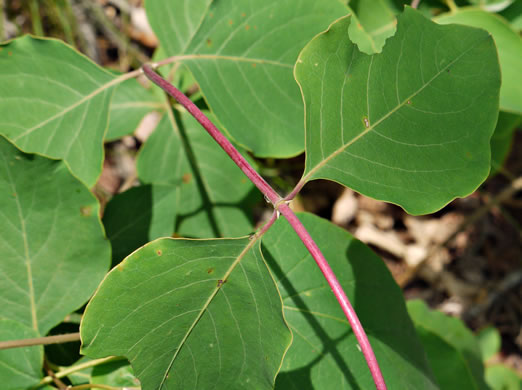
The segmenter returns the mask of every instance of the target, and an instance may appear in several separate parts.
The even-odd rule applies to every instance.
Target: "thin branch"
[[[411,5],[412,8],[417,9],[420,2],[420,0],[412,0]]]
[[[125,358],[112,356],[113,357],[109,357],[98,359],[93,360],[80,364],[65,368],[61,371],[55,373],[54,378],[62,378],[76,372],[81,371],[87,368],[93,367],[114,361],[121,360]],[[30,389],[36,389],[40,387],[53,382],[53,376],[46,376],[35,386]]]
[[[33,30],[34,35],[39,36],[44,36],[44,33],[41,21],[38,2],[37,0],[30,0],[29,5]]]
[[[5,15],[4,4],[4,0],[0,0],[0,42],[4,41],[6,36],[6,35],[4,32],[4,21]]]
[[[456,12],[458,9],[457,5],[455,4],[454,0],[446,0],[446,3],[448,7],[452,13]]]
[[[282,199],[270,186],[253,168],[247,161],[221,132],[217,128],[201,111],[193,102],[174,86],[164,79],[153,70],[150,65],[145,64],[142,68],[146,76],[186,108],[189,112],[207,131],[246,175],[270,201],[274,205]]]
[[[354,310],[330,266],[311,237],[297,217],[289,207],[286,199],[284,199],[262,178],[218,129],[199,109],[195,104],[180,91],[152,70],[151,65],[144,65],[142,69],[147,77],[183,105],[205,129],[274,206],[276,212],[281,212],[296,232],[318,265],[333,291],[354,332],[368,365],[377,390],[386,390],[386,386],[380,369],[371,346],[363,328]],[[272,225],[277,218],[275,213],[270,220],[262,229],[263,233]]]
[[[123,388],[119,387],[115,387],[107,385],[99,384],[81,384],[83,385],[71,386],[67,387],[67,390],[81,390],[94,388],[98,389],[111,390],[123,390],[121,389],[127,390],[132,388],[127,387]]]
[[[0,341],[0,350],[6,349],[23,347],[41,345],[57,344],[78,341],[80,340],[80,333],[70,333],[72,334],[67,334],[51,336],[36,338],[5,341]]]

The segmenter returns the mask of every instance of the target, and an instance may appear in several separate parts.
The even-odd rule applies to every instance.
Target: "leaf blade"
[[[346,14],[348,9],[337,0],[329,0],[318,3],[312,0],[284,1],[276,0],[260,3],[254,0],[240,0],[232,2],[213,1],[203,13],[203,19],[197,29],[187,36],[187,46],[183,49],[184,44],[176,45],[169,43],[171,35],[158,24],[157,34],[168,55],[178,55],[194,75],[209,106],[225,129],[237,143],[258,156],[284,157],[295,156],[303,151],[302,102],[292,75],[292,68],[300,48],[318,32],[325,28],[331,20]],[[165,10],[176,6],[163,2],[163,13],[153,17],[165,23],[167,18]],[[244,131],[246,123],[250,131]]]
[[[110,273],[88,306],[81,328],[83,351],[90,356],[114,354],[128,357],[144,390],[161,388],[162,384],[181,389],[194,386],[202,388],[244,388],[245,384],[258,388],[271,388],[283,355],[290,341],[290,335],[283,320],[280,298],[269,273],[262,261],[256,240],[243,239],[201,240],[159,239],[136,251]],[[108,313],[104,308],[107,302],[119,300],[117,312]],[[227,354],[223,355],[220,348],[226,348]],[[136,307],[136,298],[142,302]],[[270,345],[269,339],[278,340]]]
[[[111,96],[113,76],[62,42],[50,39],[39,39],[26,36],[0,45],[0,65],[6,78],[1,84],[0,91],[3,101],[2,119],[0,123],[0,132],[25,151],[65,160],[75,175],[87,185],[92,186],[101,172],[103,153],[102,141],[107,126],[108,116],[108,105]]]
[[[336,181],[371,197],[398,204],[410,213],[421,214],[437,210],[456,197],[470,194],[485,178],[489,170],[489,143],[498,111],[497,103],[500,77],[493,41],[485,32],[453,26],[444,30],[407,7],[399,19],[397,33],[389,39],[381,54],[370,56],[361,53],[348,41],[345,31],[350,20],[346,18],[331,26],[329,32],[317,36],[302,52],[295,67],[295,75],[301,87],[306,107],[306,165],[303,181],[324,178]],[[465,65],[473,61],[478,69],[471,76]],[[427,39],[436,39],[440,45],[428,44]]]
[[[522,114],[522,87],[519,81],[522,76],[522,40],[519,34],[512,29],[505,19],[495,14],[471,7],[459,8],[455,13],[440,15],[434,19],[437,23],[445,24],[452,23],[456,23],[484,29],[488,31],[492,36],[498,49],[498,54],[502,72],[502,84],[500,92],[500,108],[507,112]]]
[[[276,280],[283,299],[285,316],[294,336],[292,345],[287,353],[280,373],[276,382],[276,389],[298,388],[311,389],[371,389],[374,385],[365,360],[357,345],[357,341],[343,313],[322,274],[318,272],[315,262],[287,222],[280,218],[262,238],[262,253]],[[434,380],[431,375],[424,353],[407,313],[401,291],[380,259],[367,247],[345,231],[325,220],[310,214],[300,213],[299,217],[327,259],[353,305],[372,345],[387,384],[389,388],[406,389],[435,389]]]
[[[98,215],[98,202],[85,186],[72,176],[63,162],[25,154],[0,136],[0,184],[2,197],[0,212],[3,222],[0,227],[0,280],[3,287],[0,291],[0,299],[6,312],[5,317],[18,321],[44,335],[68,314],[86,302],[107,270],[110,259],[110,248],[104,236]]]
[[[420,338],[426,350],[430,364],[441,388],[456,386],[464,388],[488,390],[484,378],[484,369],[482,362],[480,348],[471,331],[458,319],[449,317],[440,312],[430,310],[425,303],[419,300],[408,301],[407,307]]]

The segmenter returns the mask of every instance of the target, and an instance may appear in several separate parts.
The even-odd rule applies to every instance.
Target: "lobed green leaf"
[[[147,16],[168,56],[178,55],[194,75],[211,109],[228,133],[241,145],[261,157],[287,157],[299,154],[303,151],[302,100],[292,74],[293,66],[300,50],[315,34],[325,29],[331,21],[347,13],[348,9],[339,0],[269,0],[262,2],[255,0],[207,1],[158,1],[146,2]]]
[[[372,389],[374,385],[366,363],[348,322],[323,275],[318,270],[315,262],[286,220],[280,218],[262,238],[262,253],[275,277],[283,299],[285,317],[293,333],[293,342],[285,357],[281,371],[277,378],[276,389]],[[427,390],[436,388],[423,350],[407,313],[402,293],[384,264],[369,248],[342,229],[325,220],[310,214],[299,213],[299,217],[327,259],[355,309],[371,343],[389,389]]]
[[[456,12],[440,15],[434,20],[441,24],[455,23],[485,29],[492,35],[498,50],[498,54],[502,73],[502,85],[500,91],[500,108],[507,112],[522,114],[522,68],[522,37],[516,32],[511,27],[503,17],[483,10],[471,8],[461,8]]]
[[[70,166],[72,173],[90,187],[94,185],[101,172],[103,157],[103,139],[107,126],[109,105],[114,77],[63,42],[51,39],[42,39],[25,36],[0,45],[0,68],[2,72],[0,86],[0,97],[2,104],[2,114],[0,118],[0,133],[24,151],[62,159]]]
[[[407,302],[408,311],[415,325],[418,334],[427,353],[429,362],[441,389],[457,388],[462,389],[480,389],[487,390],[488,386],[485,381],[480,348],[474,336],[459,319],[449,317],[440,312],[429,310],[425,303],[419,300]]]
[[[43,346],[28,347],[0,350],[0,377],[2,381],[2,388],[5,390],[17,390],[24,389],[37,384],[42,377],[43,351]],[[4,341],[15,340],[40,337],[37,331],[19,322],[5,318],[4,316],[9,314],[2,311],[0,314],[0,340]]]
[[[159,191],[169,197],[170,209],[162,218],[164,228],[158,228],[159,233],[170,236],[174,233],[186,236],[199,237],[232,237],[246,234],[252,231],[252,222],[247,210],[258,200],[259,196],[253,185],[208,134],[201,127],[199,123],[187,113],[182,115],[170,112],[162,118],[157,128],[145,144],[139,154],[137,164],[138,175],[141,180],[154,186],[154,192]],[[151,230],[156,228],[151,224]]]
[[[343,18],[310,42],[300,55],[295,68],[295,75],[301,87],[306,107],[306,161],[304,181],[322,178],[336,181],[368,196],[397,204],[412,214],[428,213],[439,209],[456,197],[469,195],[487,177],[490,167],[490,140],[497,119],[500,75],[496,51],[492,38],[484,31],[462,26],[440,26],[426,19],[416,11],[408,7],[398,19],[397,34],[388,40],[381,54],[369,56],[360,52],[347,36],[350,18]]]
[[[105,274],[110,263],[110,246],[104,235],[98,214],[99,208],[98,202],[88,189],[71,174],[63,162],[23,153],[0,136],[0,213],[2,220],[0,227],[0,317],[15,320],[33,329],[43,337],[54,326],[62,321],[64,317],[85,303],[91,295]]]
[[[82,352],[91,357],[114,355],[128,357],[144,390],[165,388],[174,389],[200,388],[205,389],[271,389],[285,352],[290,343],[291,335],[283,319],[281,299],[261,255],[258,241],[247,238],[206,240],[160,239],[150,243],[132,254],[110,272],[87,307],[81,326]]]

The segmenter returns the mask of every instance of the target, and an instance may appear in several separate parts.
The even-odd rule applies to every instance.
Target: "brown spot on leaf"
[[[228,23],[231,27],[233,24],[233,20],[230,19],[228,22]]]
[[[218,289],[220,287],[227,282],[226,278],[225,280],[220,280],[222,279],[218,280],[217,285]]]
[[[245,29],[247,32],[250,28],[250,25],[245,25]]]
[[[256,63],[252,63],[252,67],[255,68],[256,68],[257,64]]]
[[[91,215],[92,211],[92,207],[90,206],[81,206],[80,209],[81,215],[86,217]]]
[[[208,47],[211,47],[212,45],[212,41],[209,37],[206,41]]]
[[[156,252],[158,256],[161,256],[162,255],[162,251],[161,250],[157,250],[157,252]]]
[[[241,13],[242,18],[243,17],[246,17],[246,13],[242,12],[244,13]]]
[[[183,237],[176,232],[175,232],[173,233],[172,233],[171,237],[174,238],[179,238]]]
[[[8,56],[12,56],[12,52],[10,50],[8,53]]]
[[[185,173],[182,177],[182,182],[186,184],[190,182],[192,177],[193,176],[189,173]]]
[[[412,103],[411,100],[408,100],[407,103],[409,105],[413,104]]]
[[[214,271],[214,267],[213,269],[212,267],[208,269],[207,272],[208,274],[212,274]]]

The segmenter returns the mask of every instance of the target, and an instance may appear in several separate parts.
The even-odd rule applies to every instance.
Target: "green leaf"
[[[485,362],[496,354],[500,350],[501,344],[501,339],[499,331],[495,328],[490,326],[483,329],[476,335],[482,355],[482,360]]]
[[[356,0],[349,3],[350,7],[353,11],[350,25],[348,29],[348,34],[352,42],[357,44],[359,51],[369,54],[380,53],[385,43],[386,39],[394,35],[397,21],[393,11],[388,4],[388,0],[376,0],[372,1]]]
[[[232,237],[252,232],[251,217],[245,213],[258,198],[258,194],[253,185],[243,173],[205,131],[197,121],[188,114],[173,114],[169,111],[162,119],[154,133],[150,136],[140,152],[137,163],[138,176],[145,183],[170,187],[170,196],[171,208],[169,227],[176,230],[168,232],[168,236],[175,232],[184,236],[203,237]],[[165,229],[158,229],[165,235]]]
[[[515,0],[468,0],[468,2],[475,5],[480,7],[485,10],[491,12],[498,12],[503,10],[511,5]]]
[[[522,122],[522,116],[503,112],[500,111],[495,131],[491,139],[491,166],[492,166],[490,175],[495,175],[503,165],[508,155],[512,145],[513,133]]]
[[[522,77],[522,37],[516,32],[511,27],[503,18],[498,15],[478,9],[469,8],[460,9],[456,12],[442,15],[436,18],[436,22],[443,24],[455,23],[485,29],[492,35],[498,50],[498,54],[502,73],[502,84],[500,92],[500,108],[505,111],[522,114],[522,84],[520,81]]]
[[[522,390],[522,379],[516,371],[512,370],[505,366],[501,365],[494,365],[486,368],[486,380],[488,384],[492,390]]]
[[[2,220],[0,227],[0,303],[5,317],[18,321],[44,335],[55,325],[62,321],[65,316],[86,302],[107,271],[110,259],[110,246],[104,235],[98,215],[99,206],[95,198],[83,184],[73,177],[63,162],[23,153],[0,136],[0,213]]]
[[[20,390],[33,386],[39,382],[42,376],[43,354],[43,346],[28,347],[0,350],[0,375],[3,390]],[[39,337],[38,332],[30,328],[19,322],[0,317],[0,340],[5,341],[12,340],[16,340]],[[1,316],[7,314],[2,311]]]
[[[0,118],[0,132],[24,151],[62,159],[70,166],[72,172],[89,187],[93,186],[101,172],[103,156],[103,137],[108,123],[108,107],[111,95],[112,75],[61,41],[26,36],[0,45],[0,67],[2,74],[0,85],[0,94],[2,101],[2,108]]]
[[[193,8],[184,7],[181,1],[150,1],[146,4],[148,18],[168,56],[183,55],[180,59],[186,64],[195,77],[209,106],[225,129],[238,143],[262,157],[289,157],[301,153],[304,145],[302,121],[303,115],[302,100],[292,74],[293,65],[301,48],[316,34],[326,28],[331,21],[348,13],[347,8],[337,0],[269,0],[261,2],[257,0],[237,0],[233,1],[213,1],[207,9],[208,1],[197,1]]]
[[[194,35],[197,31],[208,11],[208,9],[213,0],[192,0],[189,2],[177,0],[178,1],[165,1],[157,0],[146,3],[146,7],[147,17],[157,36],[166,55],[177,55],[185,52]]]
[[[113,255],[113,263],[118,263],[136,249],[150,241],[162,237],[174,235],[178,204],[176,202],[177,197],[176,190],[167,185],[143,185],[132,188],[116,196],[110,200],[104,212],[103,221],[107,235],[111,243]]]
[[[243,238],[207,240],[160,239],[148,244],[128,257],[110,272],[87,307],[81,327],[82,352],[91,357],[100,357],[109,355],[124,356],[128,358],[144,390],[165,388],[174,389],[198,388],[203,389],[271,389],[284,354],[290,343],[291,335],[283,319],[281,299],[261,255],[258,241]]]
[[[165,110],[165,101],[161,98],[161,94],[155,93],[152,88],[145,88],[135,79],[129,79],[118,85],[115,90],[110,106],[110,119],[107,133],[105,137],[106,140],[114,140],[126,135],[134,132],[145,115],[154,110],[161,112]]]
[[[440,312],[429,310],[425,303],[419,300],[415,300],[407,302],[407,308],[428,356],[429,362],[441,389],[489,389],[484,380],[484,372],[479,345],[470,330],[458,319],[449,317]]]
[[[520,32],[522,29],[522,2],[516,1],[509,7],[501,12],[500,15],[509,22],[511,26],[515,31]]]
[[[359,52],[348,38],[347,31],[350,19],[345,18],[332,25],[328,32],[319,35],[302,51],[295,68],[296,78],[301,86],[306,108],[306,161],[304,181],[322,178],[336,181],[368,196],[398,204],[411,214],[429,213],[439,209],[456,197],[465,196],[473,192],[488,175],[490,167],[490,139],[497,119],[500,76],[494,43],[490,36],[484,31],[462,26],[440,26],[426,19],[408,6],[398,20],[397,33],[387,41],[382,53],[370,56]]]
[[[281,372],[277,378],[276,389],[370,389],[374,387],[368,368],[350,326],[323,276],[319,271],[315,262],[286,220],[280,218],[262,238],[262,253],[277,281],[283,300],[285,318],[293,332],[293,342],[285,357]],[[309,214],[299,214],[299,217],[323,252],[352,303],[368,335],[389,389],[435,389],[426,358],[407,313],[401,291],[384,264],[370,249],[347,232],[323,219]]]
[[[134,387],[139,386],[139,382],[134,375],[132,368],[128,362],[124,360],[118,360],[120,361],[115,361],[102,365],[94,367],[92,371],[92,378],[91,383],[96,384],[101,384],[110,386],[125,387]]]

